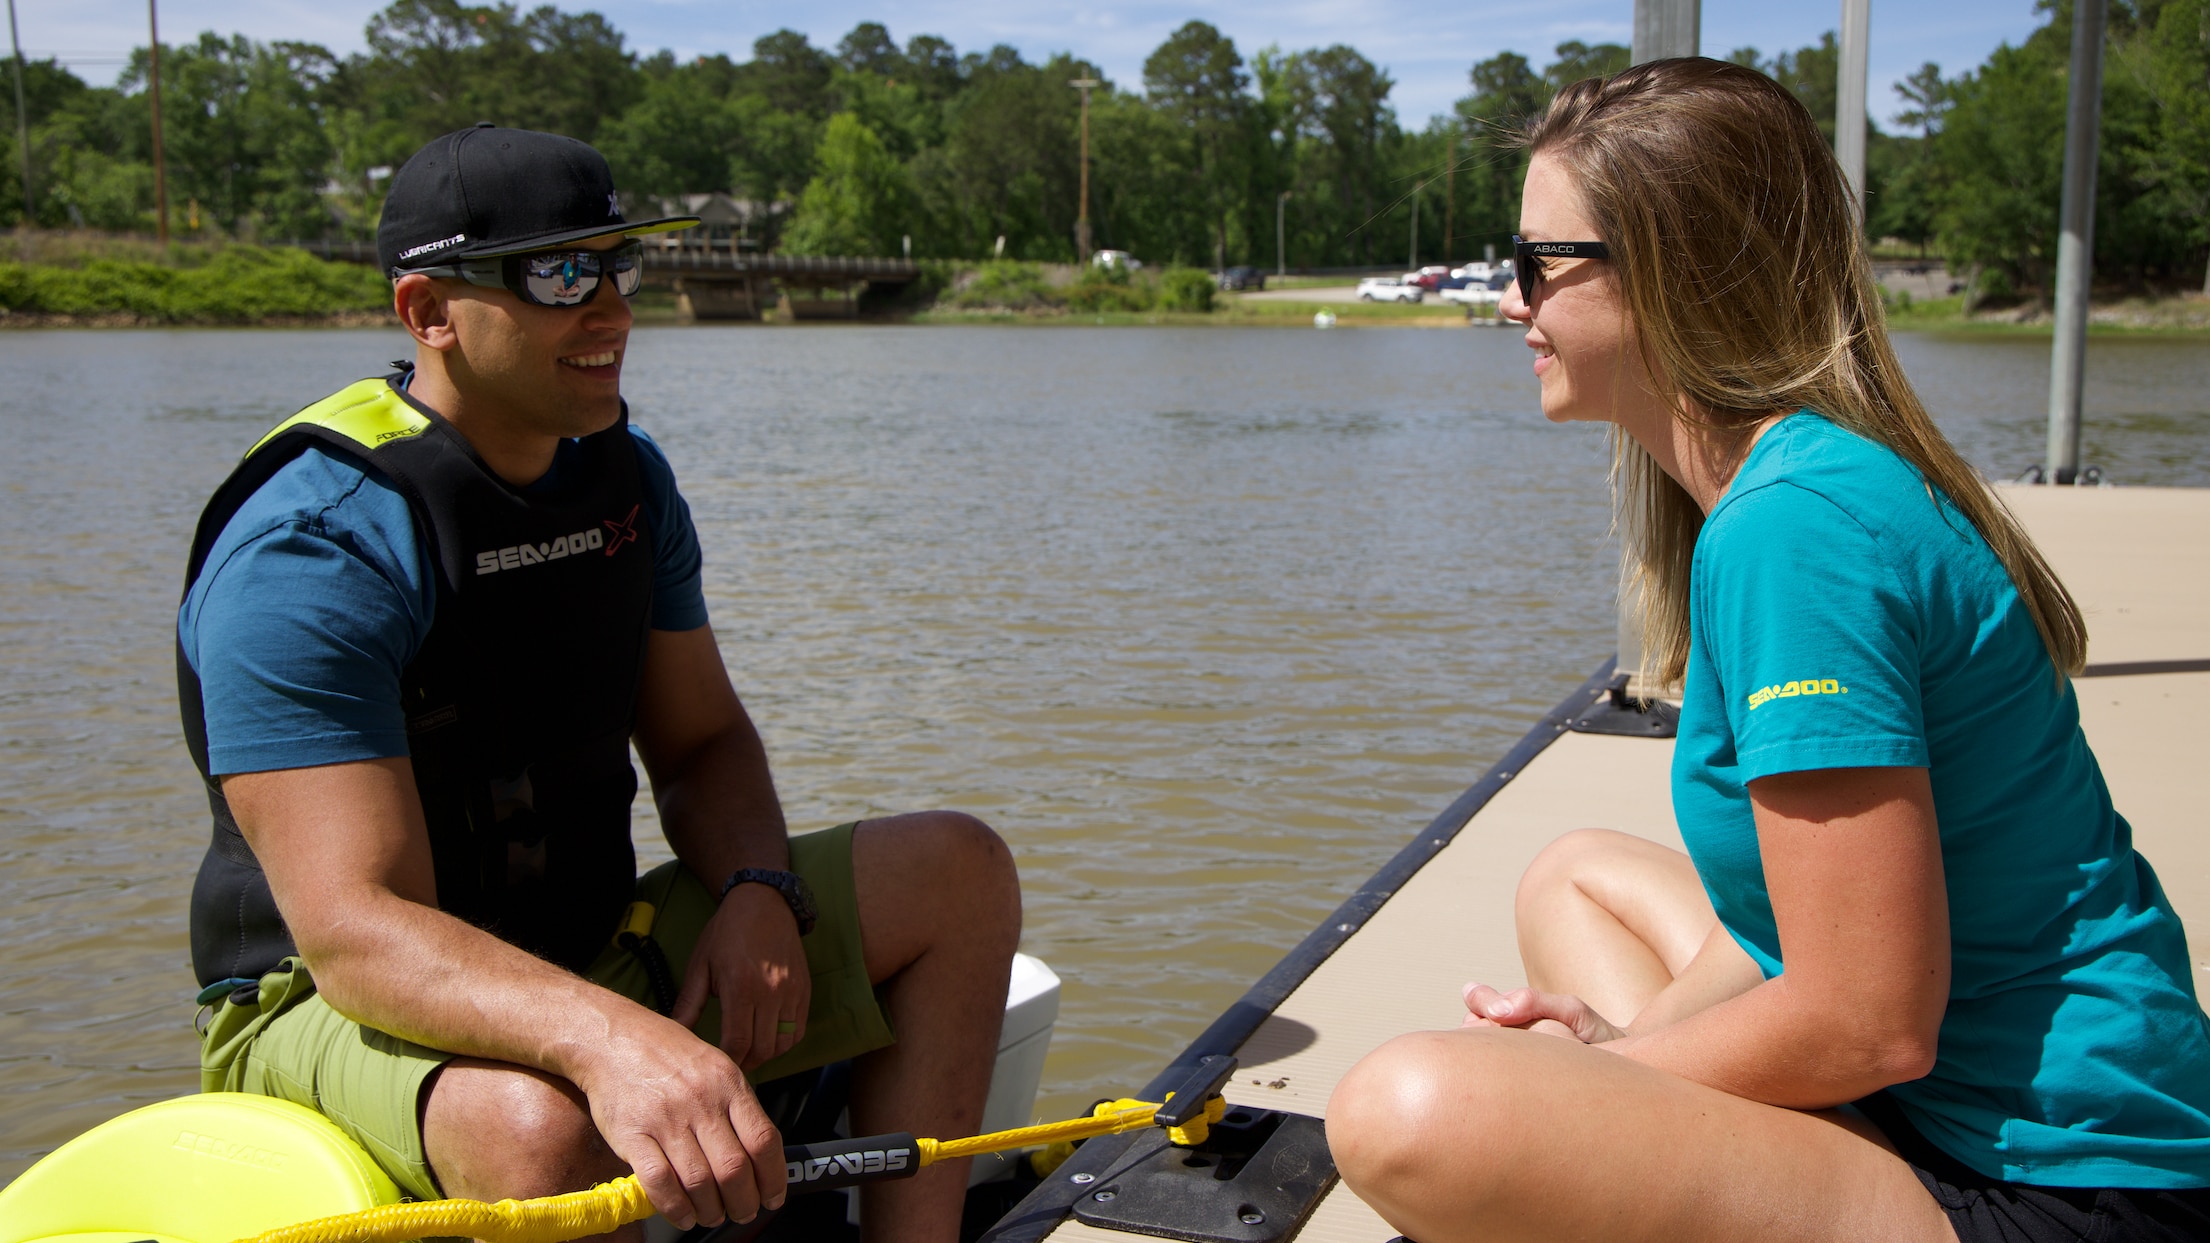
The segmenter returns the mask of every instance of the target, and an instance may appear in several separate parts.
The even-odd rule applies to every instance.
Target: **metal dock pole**
[[[2102,65],[2108,0],[2076,0],[2071,60],[2050,387],[2046,482],[2069,485],[2076,482],[2079,470],[2085,340],[2090,294]]]
[[[1632,60],[1637,64],[1658,59],[1699,55],[1700,49],[1700,0],[1635,0]],[[1627,559],[1636,536],[1634,518],[1622,512],[1617,523],[1622,545],[1617,638],[1617,672],[1628,675],[1630,688],[1642,689],[1639,666],[1642,642],[1641,618],[1628,589]]]
[[[1700,0],[1636,0],[1632,52],[1633,63],[1672,57],[1696,56],[1700,48]]]
[[[1866,217],[1865,186],[1870,0],[1842,0],[1835,144],[1835,151],[1849,188],[1860,225]]]

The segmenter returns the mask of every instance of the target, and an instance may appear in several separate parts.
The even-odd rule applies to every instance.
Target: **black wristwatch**
[[[720,896],[723,900],[737,886],[744,883],[758,883],[771,887],[782,896],[795,918],[800,936],[810,933],[816,923],[817,911],[813,893],[803,878],[792,872],[748,867],[733,872],[721,887]]]

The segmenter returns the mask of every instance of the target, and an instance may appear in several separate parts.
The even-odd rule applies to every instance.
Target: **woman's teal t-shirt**
[[[1705,523],[1693,554],[1692,641],[1671,784],[1680,830],[1721,921],[1770,977],[1784,962],[1762,870],[1747,783],[1772,774],[1828,768],[1910,766],[1930,769],[1950,912],[1953,978],[1932,1073],[1890,1089],[1914,1124],[1940,1148],[1988,1176],[2029,1184],[2174,1188],[2210,1185],[2210,1026],[2195,996],[2182,926],[2113,802],[2081,729],[2073,688],[2055,677],[2034,623],[1999,560],[1968,520],[1893,451],[1802,412],[1769,428]]]

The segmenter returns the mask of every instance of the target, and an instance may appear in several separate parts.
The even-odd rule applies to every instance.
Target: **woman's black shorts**
[[[1882,1091],[1855,1103],[1857,1108],[1881,1129],[1945,1212],[1961,1243],[2199,1243],[2210,1238],[2210,1187],[2180,1190],[2044,1187],[2005,1182],[1981,1174],[1940,1150],[1916,1130],[1893,1099]]]

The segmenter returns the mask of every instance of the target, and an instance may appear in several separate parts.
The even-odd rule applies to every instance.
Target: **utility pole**
[[[1419,196],[1426,183],[1417,184],[1411,196],[1411,213],[1409,254],[1407,272],[1416,272],[1419,267],[1417,256],[1417,243],[1420,209]]]
[[[1446,164],[1445,223],[1443,263],[1446,267],[1453,266],[1454,254],[1454,211],[1455,207],[1454,178],[1459,133],[1454,129],[1451,135],[1448,158]]]
[[[10,32],[14,55],[14,83],[24,201],[23,227],[28,228],[35,226],[35,201],[33,190],[23,75],[24,63],[18,30],[15,0],[9,0]]]
[[[2092,254],[2102,66],[2108,0],[2075,0],[2057,275],[2045,480],[2053,484],[2075,484],[2079,468],[2085,340],[2092,272]]]
[[[155,185],[155,206],[158,240],[165,246],[169,240],[169,226],[162,138],[159,67],[160,45],[158,34],[157,0],[148,0],[150,33],[151,37],[149,89],[151,112],[151,128]]]
[[[1291,195],[1291,191],[1280,191],[1277,197],[1277,276],[1286,276],[1285,219],[1285,206]]]
[[[1088,193],[1089,171],[1089,129],[1090,91],[1101,84],[1100,80],[1086,77],[1072,80],[1069,84],[1081,91],[1080,153],[1079,183],[1080,187],[1080,207],[1075,233],[1079,264],[1088,264],[1092,251]]]
[[[1700,47],[1700,0],[1636,0],[1632,52],[1633,64],[1664,58],[1698,55]]]
[[[1868,53],[1870,0],[1842,0],[1835,150],[1852,197],[1860,226],[1864,222],[1867,206],[1864,200],[1867,132]]]

